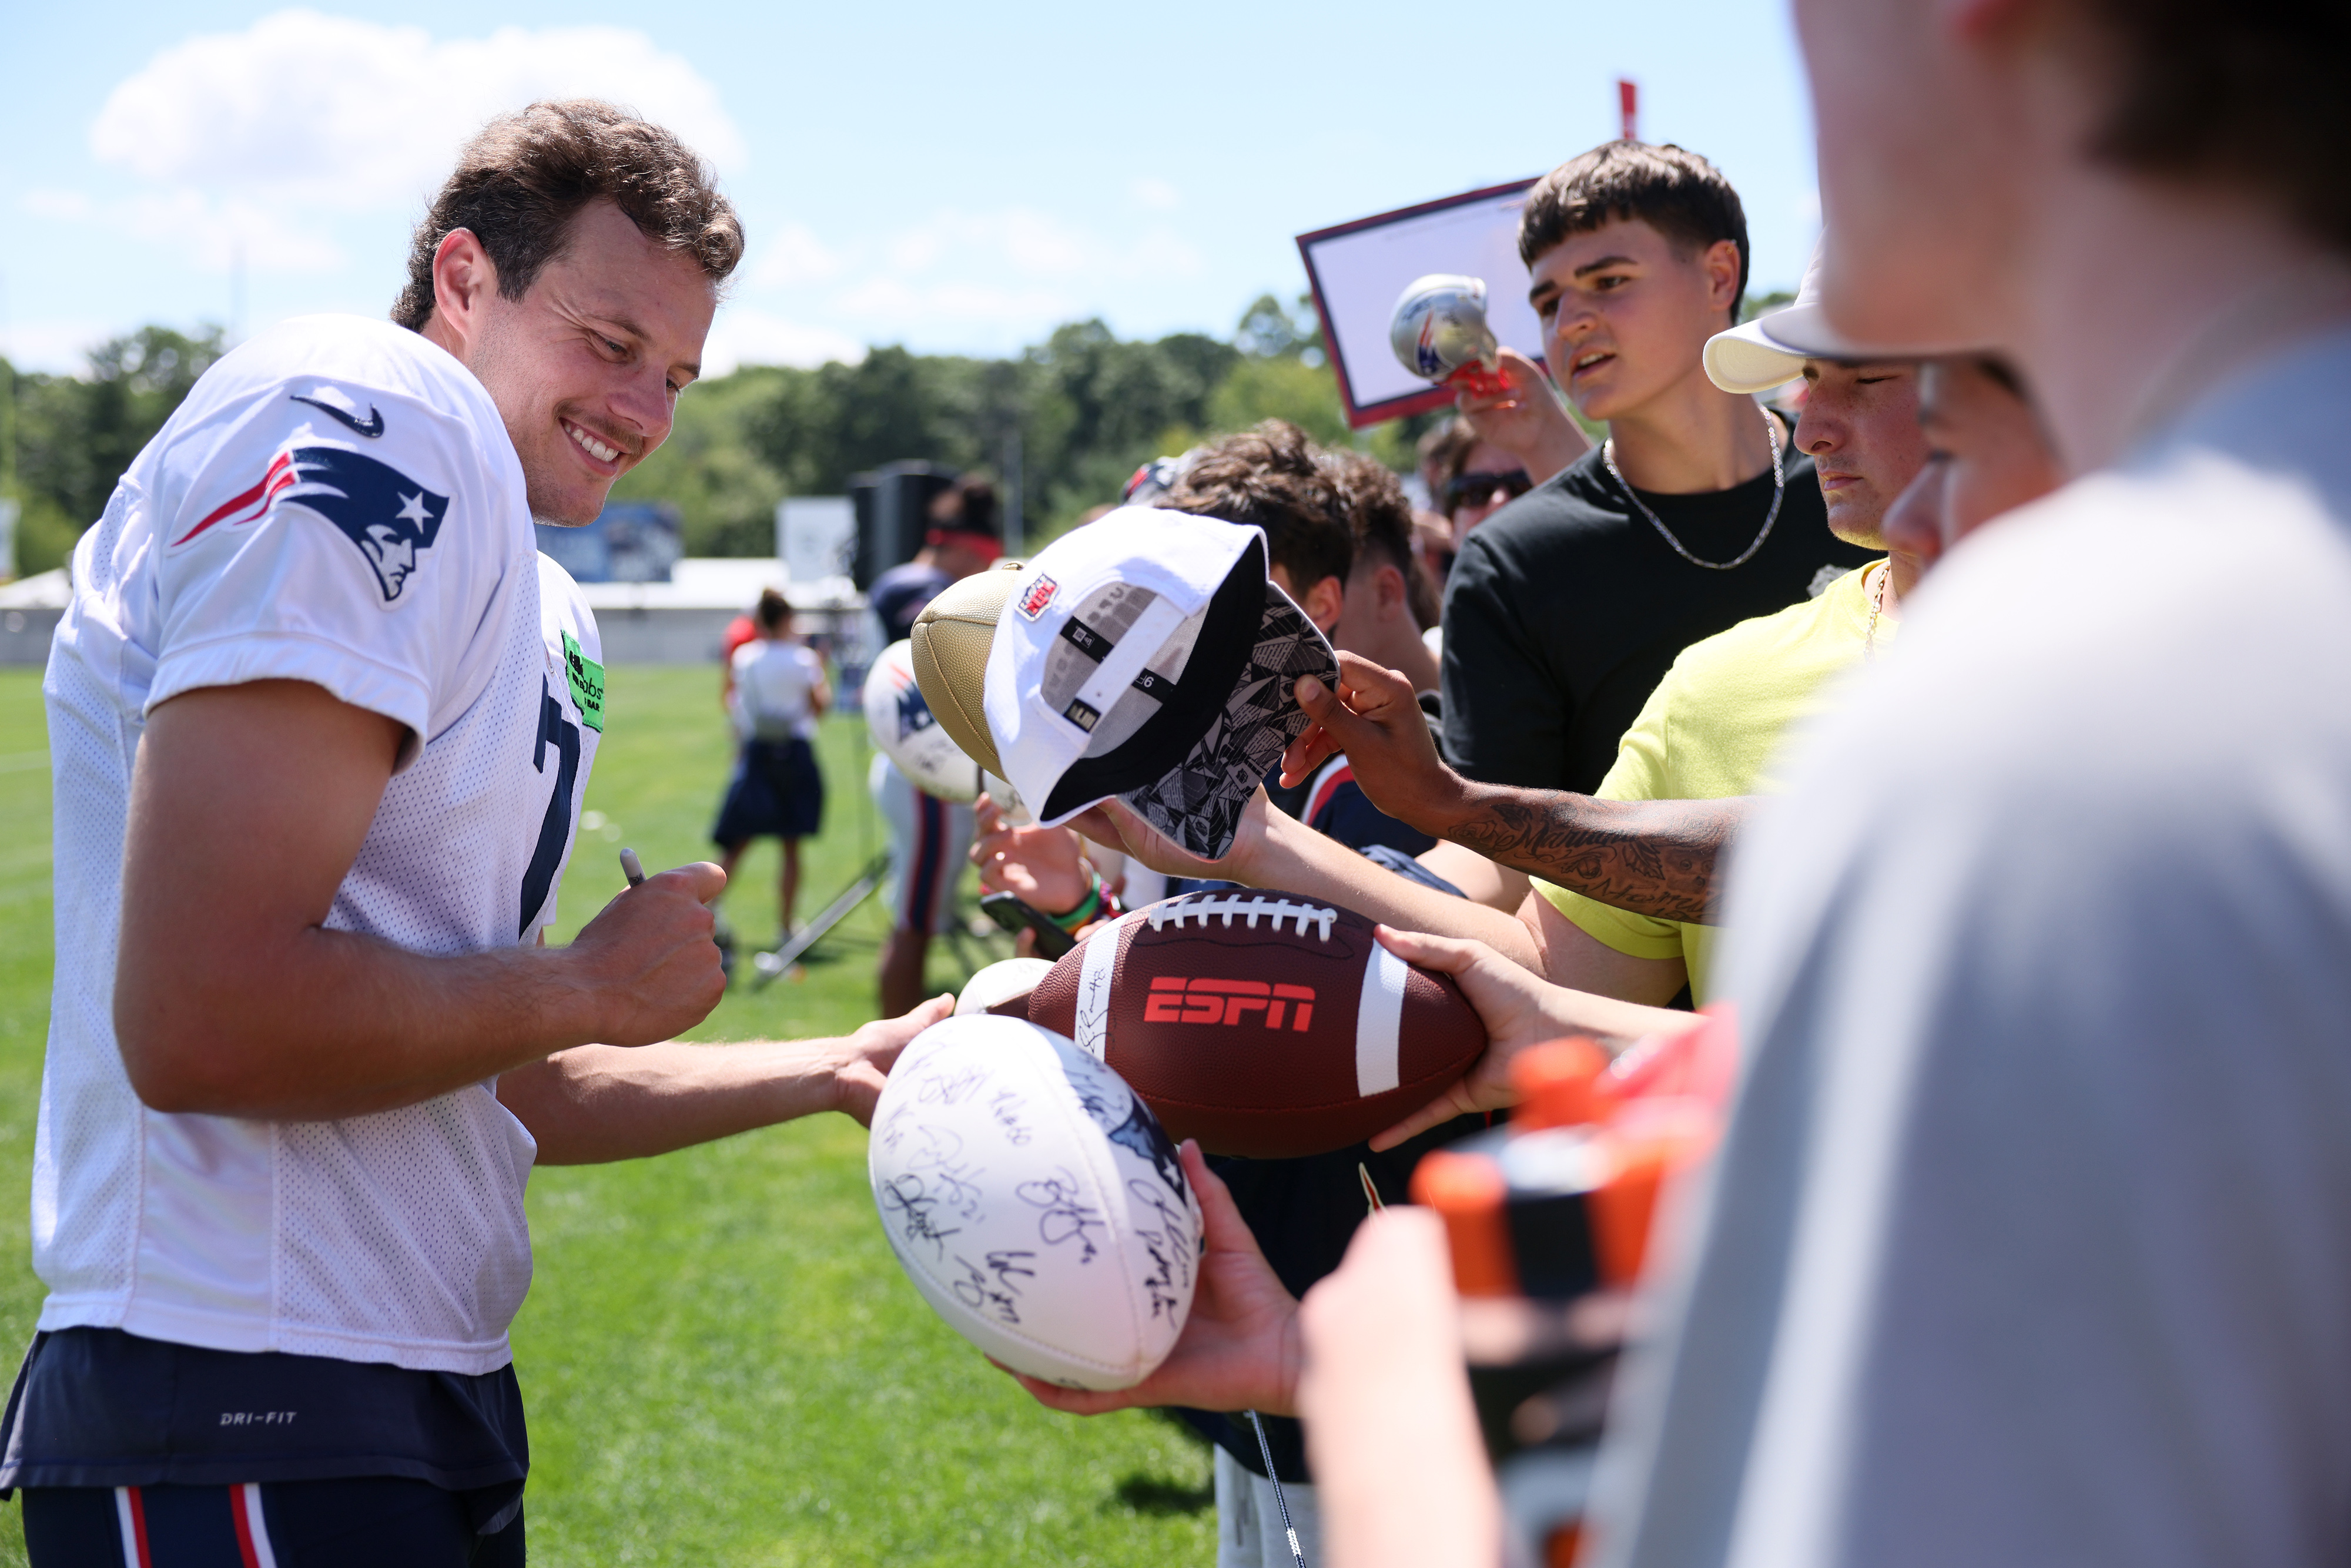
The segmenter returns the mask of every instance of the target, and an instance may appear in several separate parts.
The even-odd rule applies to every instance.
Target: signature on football
[[[933,1246],[935,1260],[945,1259],[946,1239],[960,1232],[961,1227],[941,1226],[940,1199],[928,1192],[922,1177],[905,1174],[885,1183],[877,1194],[885,1215],[897,1214],[902,1233],[910,1245],[926,1242]]]
[[[986,1253],[983,1264],[976,1264],[957,1253],[955,1260],[966,1270],[965,1277],[952,1282],[951,1288],[956,1296],[967,1306],[1004,1323],[1017,1325],[1020,1321],[1017,1308],[1021,1291],[1016,1279],[1033,1279],[1036,1271],[1026,1265],[1037,1256],[1033,1251],[1000,1249]]]
[[[1049,1246],[1059,1246],[1073,1239],[1080,1243],[1080,1263],[1091,1262],[1098,1251],[1093,1233],[1106,1228],[1100,1211],[1081,1202],[1083,1187],[1065,1168],[1054,1176],[1023,1182],[1015,1191],[1022,1200],[1040,1209],[1039,1238]]]

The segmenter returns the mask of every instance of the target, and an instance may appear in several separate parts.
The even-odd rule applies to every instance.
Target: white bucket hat
[[[1006,599],[988,653],[983,696],[985,717],[1008,779],[1042,823],[1052,826],[1115,794],[1189,852],[1216,860],[1229,852],[1243,806],[1309,721],[1291,693],[1295,679],[1309,674],[1335,685],[1337,659],[1320,632],[1269,577],[1267,544],[1259,528],[1157,508],[1127,506],[1058,539],[1035,557]]]

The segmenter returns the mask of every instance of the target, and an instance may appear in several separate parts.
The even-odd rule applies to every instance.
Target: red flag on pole
[[[1637,84],[1631,78],[1619,78],[1617,82],[1622,124],[1622,139],[1627,141],[1637,141]]]

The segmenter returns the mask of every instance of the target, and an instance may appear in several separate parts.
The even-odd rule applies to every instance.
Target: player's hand
[[[1464,1114],[1504,1108],[1518,1102],[1509,1078],[1510,1061],[1520,1050],[1588,1030],[1572,1019],[1561,1004],[1571,993],[1507,958],[1484,943],[1406,931],[1382,925],[1375,935],[1384,946],[1413,965],[1451,975],[1479,1015],[1489,1032],[1489,1045],[1468,1071],[1436,1099],[1369,1141],[1375,1151],[1391,1148],[1421,1132]]]
[[[1346,753],[1356,782],[1382,812],[1437,836],[1459,811],[1465,784],[1439,758],[1426,718],[1406,677],[1356,654],[1341,652],[1339,685],[1335,693],[1312,677],[1301,677],[1294,686],[1301,707],[1314,722],[1284,753],[1282,782],[1288,788],[1301,782],[1332,754]]]
[[[846,1039],[844,1056],[833,1068],[832,1080],[836,1100],[833,1107],[869,1128],[875,1105],[892,1067],[905,1047],[922,1031],[952,1016],[956,998],[949,993],[924,1002],[899,1018],[872,1021],[861,1027]]]
[[[1155,828],[1140,814],[1116,797],[1108,798],[1078,817],[1071,824],[1089,838],[1106,844],[1123,844],[1127,852],[1151,869],[1174,877],[1226,880],[1253,885],[1254,867],[1265,851],[1273,808],[1261,785],[1242,810],[1232,845],[1224,858],[1213,861],[1190,853]]]
[[[1056,915],[1075,909],[1086,895],[1092,884],[1078,835],[1068,828],[1015,827],[997,804],[984,792],[975,804],[975,840],[969,857],[986,891],[1010,893],[1042,914]]]
[[[1077,1415],[1093,1415],[1128,1407],[1176,1405],[1220,1411],[1249,1409],[1288,1415],[1294,1407],[1300,1361],[1298,1304],[1272,1272],[1222,1181],[1207,1166],[1196,1142],[1186,1140],[1179,1154],[1204,1211],[1205,1250],[1191,1312],[1173,1351],[1147,1380],[1129,1389],[1112,1391],[1073,1390],[1016,1373],[1017,1381],[1044,1406]]]
[[[567,961],[586,978],[596,1024],[591,1038],[608,1045],[636,1046],[669,1040],[703,1020],[725,995],[726,979],[714,937],[715,919],[705,904],[726,887],[726,876],[715,863],[697,862],[662,873],[618,894],[582,929],[566,951]]]
[[[1479,439],[1517,457],[1533,482],[1539,484],[1560,472],[1590,449],[1590,444],[1562,404],[1542,368],[1514,350],[1504,348],[1499,351],[1499,370],[1509,390],[1482,397],[1463,393],[1457,401],[1457,409]]]

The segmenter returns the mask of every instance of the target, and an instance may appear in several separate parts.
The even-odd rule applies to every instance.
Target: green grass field
[[[1041,1410],[934,1317],[902,1276],[875,1222],[863,1173],[864,1133],[847,1119],[829,1115],[644,1163],[541,1170],[528,1190],[538,1276],[513,1333],[535,1449],[527,1508],[534,1562],[549,1564],[1170,1564],[1214,1561],[1207,1451],[1169,1423],[1134,1413],[1081,1422]],[[0,670],[0,1341],[26,1342],[42,1293],[28,1263],[26,1200],[51,971],[49,790],[37,674]],[[622,886],[615,851],[632,844],[650,869],[703,857],[728,755],[711,670],[627,667],[610,673],[610,722],[583,808],[603,825],[584,831],[560,894],[565,937]],[[803,980],[731,993],[694,1038],[729,1040],[838,1033],[872,1016],[874,949],[884,923],[871,903],[807,963]],[[834,718],[820,741],[830,790],[825,836],[811,844],[801,915],[811,915],[884,840],[863,790],[862,720]],[[768,844],[747,860],[728,905],[746,937],[772,939],[776,851]],[[955,952],[935,942],[931,979],[942,989],[960,983]],[[14,1521],[0,1529],[0,1564],[24,1561]]]

